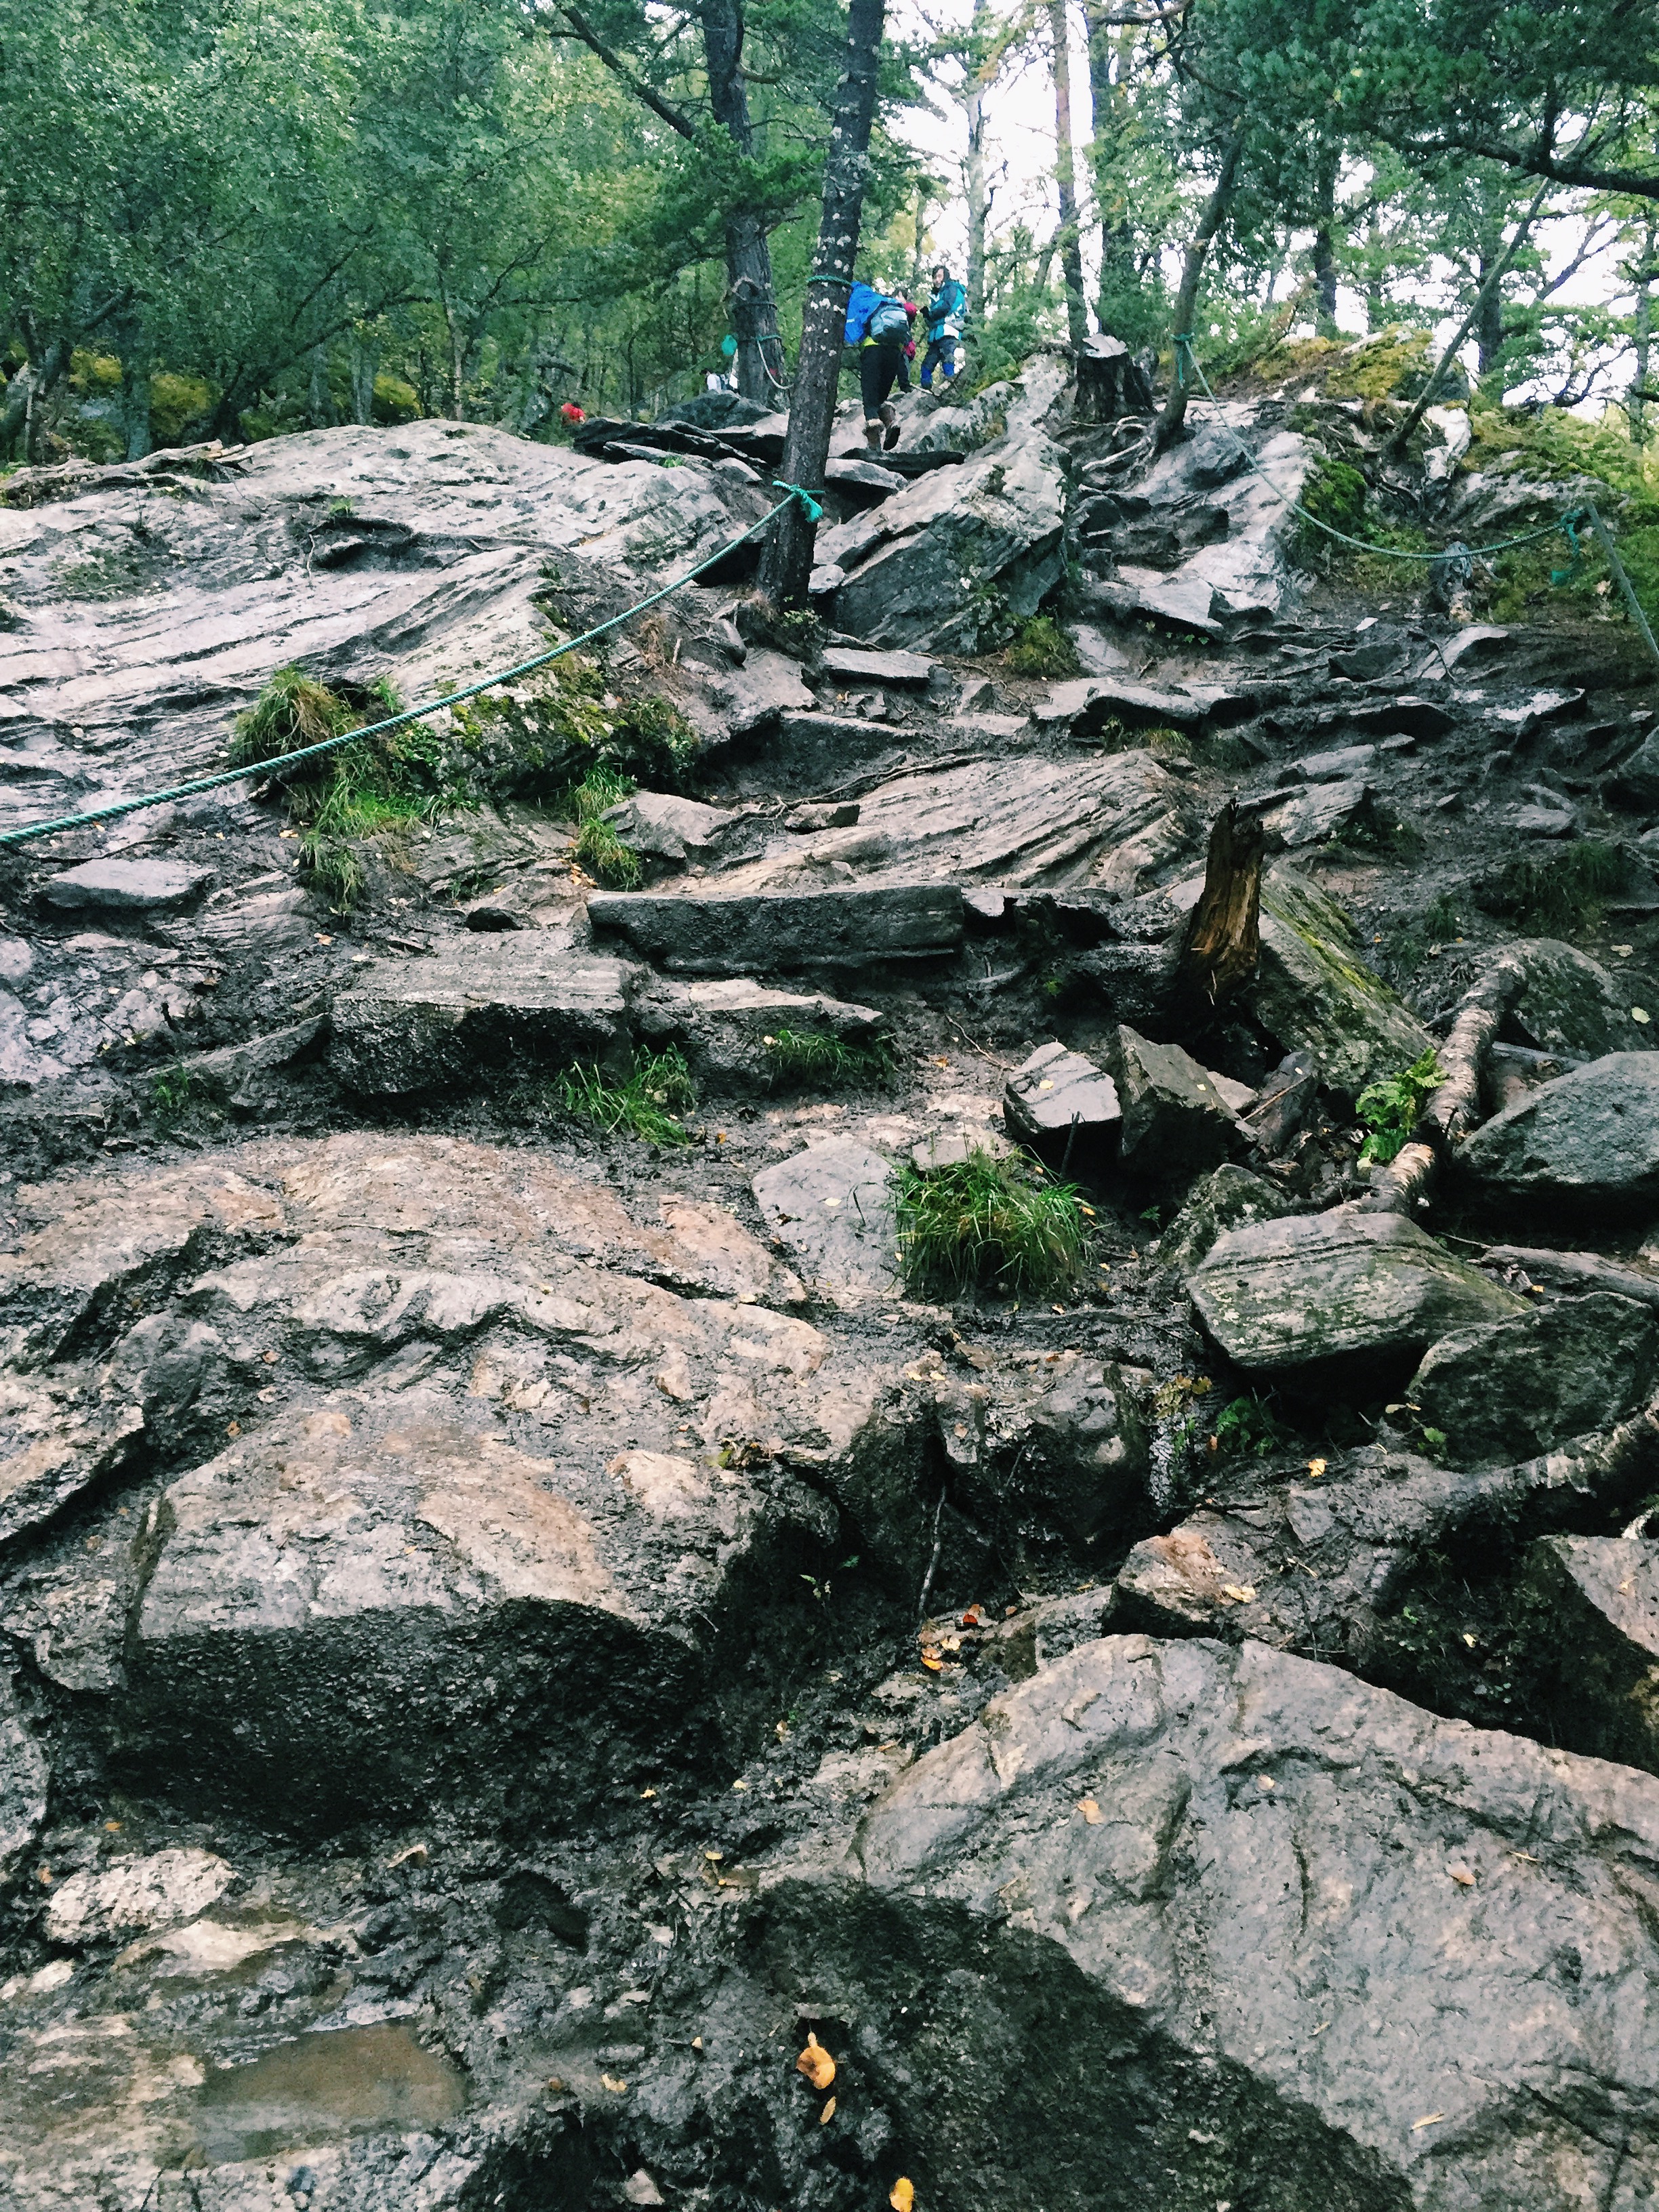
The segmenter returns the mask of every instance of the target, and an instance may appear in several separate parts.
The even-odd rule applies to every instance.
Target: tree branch
[[[635,74],[621,55],[601,37],[580,10],[562,0],[555,0],[560,14],[575,37],[596,55],[651,112],[687,141],[696,141],[696,129],[685,116]]]

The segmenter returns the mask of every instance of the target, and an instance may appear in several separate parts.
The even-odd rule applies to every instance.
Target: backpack
[[[884,298],[871,315],[866,329],[866,337],[880,339],[908,335],[909,322],[903,303],[896,299]]]

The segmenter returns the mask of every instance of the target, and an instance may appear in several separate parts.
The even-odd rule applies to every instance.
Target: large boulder
[[[1659,2149],[1644,2122],[1659,2086],[1650,1995],[1659,1958],[1645,1898],[1659,1842],[1659,1789],[1650,1778],[1437,1718],[1332,1668],[1262,1649],[1113,1636],[1080,1644],[911,1767],[866,1814],[844,1862],[772,1881],[757,1907],[744,1965],[763,1980],[756,2016],[794,2004],[844,2065],[843,2091],[881,2118],[876,2175],[908,2177],[923,2204],[954,2197],[1079,2212],[1109,2203],[1176,2212],[1258,2203],[1279,2211],[1557,2211],[1565,2203],[1630,2203],[1659,2188]],[[1539,2083],[1571,2081],[1582,2094],[1540,2097]]]
[[[1461,1465],[1504,1459],[1521,1460],[1553,1449],[1570,1437],[1619,1423],[1649,1396],[1659,1375],[1659,1317],[1651,1308],[1606,1292],[1557,1301],[1512,1320],[1459,1330],[1432,1345],[1404,1392],[1423,1423],[1444,1435],[1443,1452]]]
[[[1524,972],[1525,982],[1508,1018],[1508,1025],[1530,1047],[1593,1059],[1641,1046],[1642,1027],[1630,1016],[1630,993],[1607,968],[1571,945],[1553,939],[1519,939],[1504,945],[1504,958],[1518,963]]]
[[[1398,1371],[1431,1343],[1460,1328],[1524,1314],[1526,1302],[1450,1254],[1403,1216],[1340,1211],[1261,1222],[1222,1234],[1189,1279],[1188,1289],[1200,1321],[1228,1357],[1246,1369],[1289,1372],[1335,1362]]]
[[[837,624],[872,645],[973,651],[993,621],[990,606],[1017,617],[1031,615],[1060,578],[1064,568],[1065,459],[1045,433],[1030,427],[975,452],[961,466],[933,470],[870,512],[821,534],[814,552],[820,567],[845,572],[836,595]]]
[[[594,929],[619,935],[646,959],[677,972],[730,977],[823,967],[865,968],[868,963],[938,956],[955,950],[963,931],[961,892],[952,884],[909,883],[793,891],[596,894],[588,905]]]
[[[1576,1750],[1659,1773],[1659,1543],[1644,1539],[1556,1535],[1541,1540],[1532,1553],[1529,1581],[1537,1602],[1536,1647],[1543,1662],[1550,1716],[1559,1741]]]
[[[1186,1186],[1198,1175],[1218,1164],[1240,1143],[1236,1121],[1209,1073],[1178,1045],[1154,1042],[1125,1024],[1118,1027],[1110,1062],[1122,1111],[1119,1154],[1126,1171],[1152,1184]]]
[[[1367,1084],[1400,1072],[1432,1048],[1434,1039],[1399,998],[1363,961],[1353,926],[1334,900],[1281,863],[1274,863],[1262,879],[1260,916],[1261,959],[1248,996],[1258,1020],[1285,1049],[1311,1049],[1329,1086],[1354,1095]]]
[[[1490,1120],[1472,1136],[1459,1155],[1462,1169],[1479,1189],[1508,1197],[1634,1209],[1644,1218],[1659,1206],[1659,1051],[1613,1053],[1547,1083]]]
[[[1294,1209],[1282,1192],[1264,1177],[1228,1162],[1217,1167],[1189,1191],[1179,1213],[1158,1238],[1155,1255],[1158,1266],[1185,1277],[1196,1269],[1224,1231],[1282,1218]]]

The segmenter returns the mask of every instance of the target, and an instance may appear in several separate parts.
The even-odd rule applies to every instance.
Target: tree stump
[[[1081,423],[1106,424],[1127,416],[1150,415],[1154,406],[1153,395],[1144,374],[1123,341],[1103,332],[1091,337],[1076,352],[1077,386],[1073,419]]]
[[[1235,804],[1230,803],[1213,824],[1210,838],[1204,889],[1190,918],[1182,949],[1181,967],[1187,980],[1200,988],[1213,1005],[1230,994],[1255,972],[1259,957],[1259,905],[1266,836],[1258,817],[1239,817]]]

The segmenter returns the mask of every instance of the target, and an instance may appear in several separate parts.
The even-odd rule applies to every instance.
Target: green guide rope
[[[788,495],[762,518],[669,585],[581,635],[444,696],[282,756],[187,781],[176,786],[133,798],[118,799],[76,813],[27,823],[0,834],[0,848],[113,817],[237,782],[263,780],[275,771],[357,741],[393,730],[522,677],[594,641],[678,592],[766,527],[798,501],[810,523],[816,522],[823,512],[818,497],[802,487],[774,482]]]

